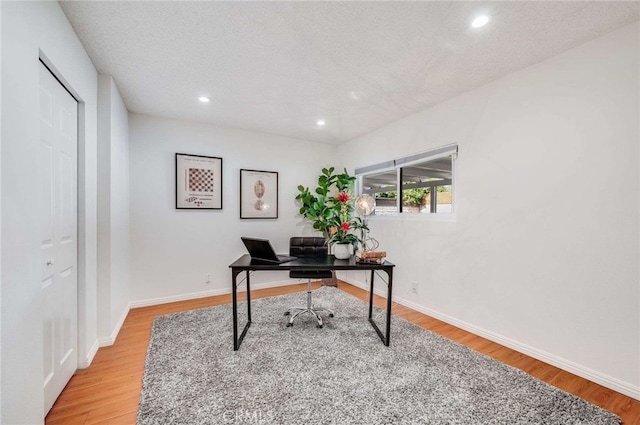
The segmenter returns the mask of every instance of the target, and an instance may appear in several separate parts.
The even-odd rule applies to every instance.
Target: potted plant
[[[348,174],[346,170],[339,174],[334,174],[334,167],[321,169],[321,174],[318,178],[318,185],[313,191],[299,184],[298,188],[299,194],[295,197],[302,204],[298,212],[311,222],[314,229],[322,233],[329,243],[336,244],[345,244],[350,246],[349,253],[353,254],[353,246],[360,242],[360,238],[352,232],[364,228],[364,222],[358,217],[353,217],[354,208],[353,201],[353,186],[356,178]]]
[[[348,192],[342,191],[336,195],[336,213],[332,221],[333,225],[329,229],[329,237],[328,242],[334,244],[334,254],[336,258],[343,259],[349,258],[354,253],[354,247],[362,241],[357,235],[351,232],[364,228],[363,220],[359,217],[353,217],[353,211],[354,209],[352,197]]]

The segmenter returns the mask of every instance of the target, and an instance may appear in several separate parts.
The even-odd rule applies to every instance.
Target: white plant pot
[[[334,250],[334,254],[337,259],[349,259],[353,253],[353,245],[348,243],[337,243],[333,245]]]

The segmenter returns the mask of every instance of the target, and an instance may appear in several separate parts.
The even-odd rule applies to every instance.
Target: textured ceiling
[[[212,123],[314,141],[338,144],[368,132],[604,34],[640,18],[639,2],[548,1],[520,2],[115,2],[60,2],[64,10],[99,72],[113,75],[129,111],[159,116]],[[470,27],[471,19],[482,12],[491,16],[490,24],[477,30]],[[212,97],[208,105],[196,101],[200,94]],[[321,118],[327,122],[323,129],[315,124]]]

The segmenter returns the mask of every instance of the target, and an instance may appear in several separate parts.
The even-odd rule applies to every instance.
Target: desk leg
[[[250,285],[250,272],[246,270],[246,282],[247,290],[246,288],[247,296],[247,313],[248,323],[252,323],[251,310],[251,306]],[[241,337],[241,340],[244,336],[244,333]]]
[[[393,270],[394,269],[390,268],[386,270],[388,277],[387,305],[386,330],[386,336],[385,345],[389,347],[390,341],[391,315],[392,305],[392,296]]]
[[[246,271],[247,293],[247,306],[248,320],[240,336],[238,338],[238,324],[237,301],[237,276],[241,271],[232,270],[232,299],[233,321],[234,352],[238,350],[251,324],[250,290],[249,271]]]
[[[373,319],[372,313],[373,311],[373,301],[374,281],[375,271],[372,269],[370,289],[369,310],[369,314],[368,319],[374,329],[386,347],[390,345],[390,323],[391,319],[392,297],[392,268],[389,268],[384,270],[388,276],[387,306],[386,317],[386,324],[385,335],[383,335],[381,331]]]
[[[237,273],[235,270],[232,270],[232,307],[233,329],[233,343],[234,343],[233,347],[234,351],[238,350],[237,339],[238,330],[237,329],[237,320],[238,322],[237,313],[237,285],[236,281]]]
[[[373,305],[373,301],[374,295],[373,297],[374,291],[374,281],[375,271],[371,270],[370,286],[369,309],[368,317],[371,322],[372,319]]]

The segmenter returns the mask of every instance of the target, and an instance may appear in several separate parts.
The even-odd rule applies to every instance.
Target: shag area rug
[[[239,351],[233,352],[231,304],[162,316],[155,319],[148,349],[137,421],[138,425],[161,424],[274,424],[278,425],[319,424],[343,425],[360,424],[620,424],[618,417],[577,397],[555,388],[520,371],[394,316],[392,316],[391,347],[384,346],[367,320],[367,304],[336,288],[323,287],[314,293],[314,303],[334,309],[335,318],[327,318],[321,330],[308,314],[297,318],[293,327],[286,327],[288,319],[283,314],[289,307],[306,304],[306,293],[297,293],[252,301],[253,322]],[[383,330],[385,316],[378,311],[378,324]],[[246,312],[246,304],[240,303],[239,311]]]

